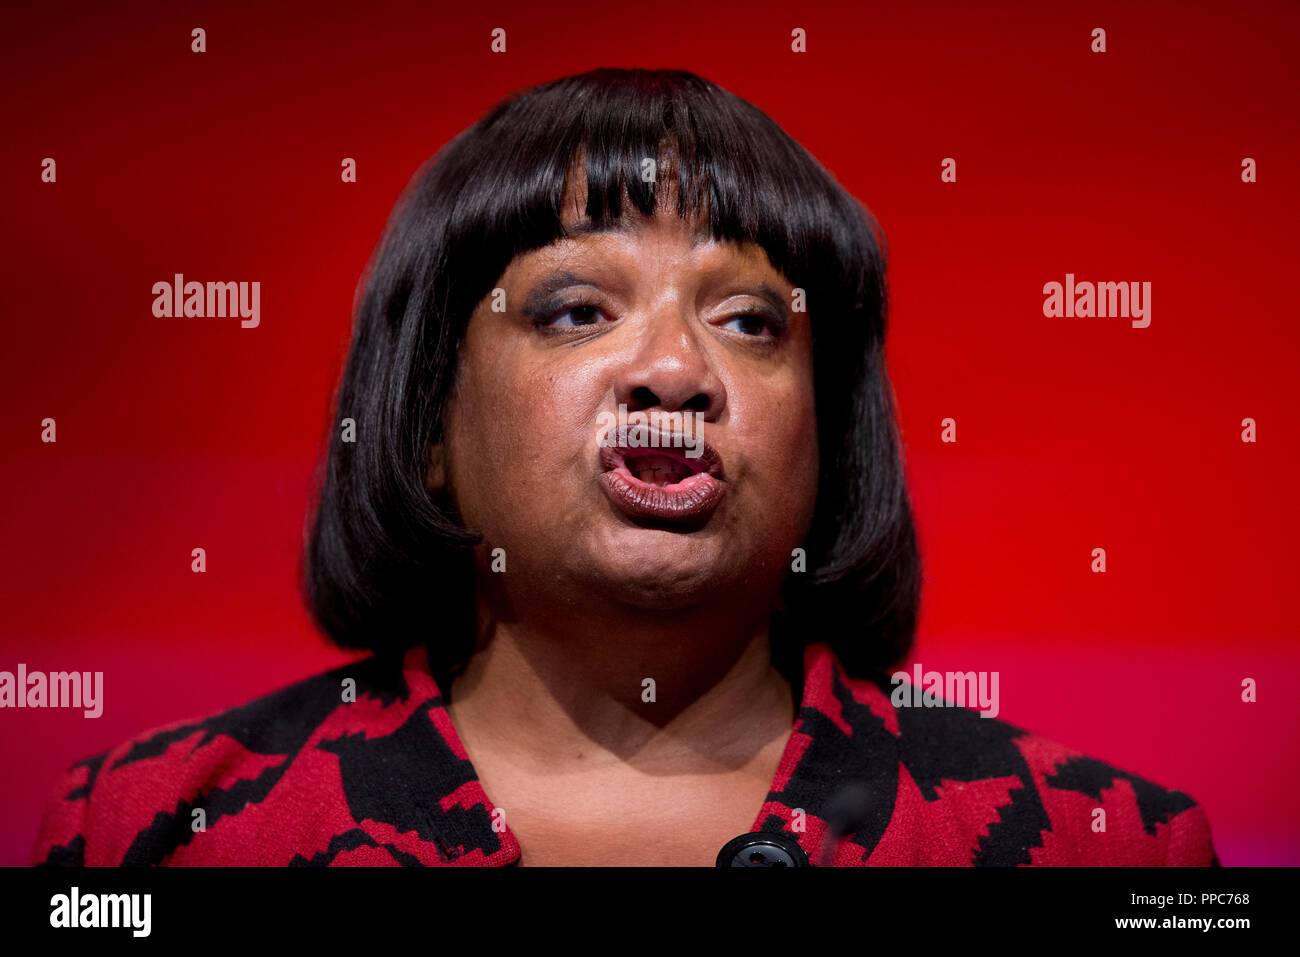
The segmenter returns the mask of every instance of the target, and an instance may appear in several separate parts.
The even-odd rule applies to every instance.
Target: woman
[[[919,595],[919,565],[883,351],[886,303],[883,243],[872,217],[763,112],[685,71],[595,70],[513,95],[446,146],[411,184],[367,273],[303,562],[304,597],[320,629],[341,645],[375,655],[211,718],[168,726],[72,768],[44,822],[34,857],[48,863],[462,864],[779,866],[893,864],[1217,864],[1204,812],[1190,799],[966,708],[894,708],[888,674],[912,643]]]

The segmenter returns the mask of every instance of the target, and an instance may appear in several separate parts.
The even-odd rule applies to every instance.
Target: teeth
[[[636,461],[628,463],[629,471],[637,478],[645,483],[661,487],[679,482],[693,473],[691,469],[671,457],[657,455],[636,457]]]
[[[644,468],[633,474],[642,482],[659,487],[677,483],[683,477],[672,473],[665,469],[651,468]]]

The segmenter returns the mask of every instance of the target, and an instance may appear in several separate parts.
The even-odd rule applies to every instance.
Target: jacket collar
[[[898,728],[887,695],[872,683],[852,681],[828,645],[814,642],[803,649],[800,707],[766,799],[757,812],[749,832],[780,832],[797,841],[814,864],[839,856],[845,848],[825,846],[832,821],[840,817],[841,789],[864,764],[863,744],[871,745],[871,731],[892,739]],[[419,798],[422,838],[432,837],[445,864],[500,866],[517,864],[522,854],[518,841],[485,791],[446,708],[445,699],[431,673],[427,651],[418,646],[408,651],[402,663],[406,686],[417,704],[412,715],[422,740],[412,743],[434,762],[419,784],[437,799]],[[849,724],[850,712],[870,711],[868,726],[856,730]],[[873,743],[887,747],[889,742],[880,738]]]

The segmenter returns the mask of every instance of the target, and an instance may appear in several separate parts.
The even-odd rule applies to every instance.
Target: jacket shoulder
[[[30,862],[37,864],[74,866],[160,863],[202,828],[260,804],[315,739],[370,732],[402,720],[412,696],[398,661],[373,656],[313,675],[229,709],[152,728],[106,751],[76,762],[57,779],[42,817]]]
[[[900,768],[896,810],[946,831],[952,857],[982,865],[1218,865],[1203,807],[1185,792],[1168,787],[995,716],[941,699],[929,707],[909,683],[903,689],[883,676],[860,679],[842,676],[843,692],[882,725]]]

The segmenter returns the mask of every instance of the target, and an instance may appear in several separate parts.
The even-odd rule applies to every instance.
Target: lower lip
[[[716,508],[726,492],[725,484],[709,473],[696,473],[675,484],[660,487],[637,479],[624,465],[601,473],[600,480],[606,494],[617,507],[633,518],[670,522],[698,521],[710,515]]]

